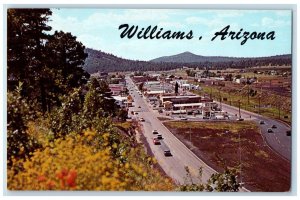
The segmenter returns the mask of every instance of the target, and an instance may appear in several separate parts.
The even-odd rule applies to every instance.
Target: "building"
[[[124,96],[112,96],[113,100],[114,99],[116,104],[122,108],[127,107],[131,107],[132,105],[132,101],[130,101],[129,102],[128,97]]]
[[[109,88],[111,91],[113,96],[124,95],[126,95],[126,91],[127,91],[126,87],[122,84],[109,84]]]

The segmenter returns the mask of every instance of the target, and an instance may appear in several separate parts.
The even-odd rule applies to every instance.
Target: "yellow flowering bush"
[[[155,163],[155,159],[148,157],[140,147],[128,149],[123,149],[120,156],[127,157],[126,161],[115,157],[112,153],[114,149],[119,149],[120,144],[109,145],[109,133],[103,133],[101,141],[95,131],[87,130],[82,135],[70,134],[64,138],[59,138],[51,142],[44,142],[44,149],[39,149],[32,153],[30,158],[19,160],[12,158],[13,165],[8,168],[8,190],[97,190],[106,191],[110,190],[114,191],[135,190],[155,191],[153,190],[166,191],[173,190],[175,186],[173,182],[168,178],[162,176],[158,171],[153,168],[153,163]],[[93,143],[102,141],[102,148],[97,145],[93,145]]]

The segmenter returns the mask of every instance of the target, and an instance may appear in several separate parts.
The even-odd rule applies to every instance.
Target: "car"
[[[276,125],[272,125],[271,129],[272,128],[274,129],[278,127]]]
[[[289,136],[291,136],[291,130],[287,130],[289,131],[286,131],[286,135]]]
[[[138,108],[141,108],[141,106],[138,106]]]
[[[140,118],[140,121],[143,122],[146,120],[144,118]]]
[[[162,135],[160,134],[158,134],[157,137],[157,139],[163,139]]]
[[[135,112],[135,115],[138,115],[138,112]]]
[[[156,145],[160,145],[161,144],[159,140],[160,139],[154,138],[153,139],[153,143]]]
[[[209,117],[207,116],[203,116],[203,119],[209,119]]]
[[[273,131],[270,127],[267,131],[269,133],[273,133]]]
[[[167,156],[172,156],[172,154],[171,154],[170,150],[164,150],[164,155]]]
[[[179,116],[180,120],[186,120],[188,119],[184,116]]]
[[[263,124],[264,124],[266,123],[262,120],[258,123]]]
[[[153,130],[152,133],[154,134],[158,134],[158,131],[157,130]]]
[[[242,118],[238,118],[237,121],[244,121],[244,119]]]

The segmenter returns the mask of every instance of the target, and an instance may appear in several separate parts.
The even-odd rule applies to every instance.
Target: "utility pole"
[[[222,111],[222,98],[220,92],[220,88],[218,88],[219,95],[220,101],[220,108]]]
[[[248,107],[249,105],[249,98],[250,94],[249,93],[249,84],[247,82],[248,86]]]
[[[241,155],[242,153],[241,147],[241,143],[240,130],[239,133],[239,154],[240,168],[240,185],[242,185],[243,184],[242,179],[242,159]],[[243,130],[244,132],[244,129]]]
[[[240,106],[241,102],[242,101],[238,100],[239,106],[239,118],[241,118]]]
[[[190,143],[191,141],[191,126],[190,128],[190,132],[189,130],[190,136]]]
[[[259,97],[259,112],[258,112],[260,116],[260,112],[261,102],[261,94]]]

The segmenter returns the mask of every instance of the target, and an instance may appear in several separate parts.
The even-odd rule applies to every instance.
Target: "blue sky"
[[[188,51],[199,55],[210,56],[258,57],[259,56],[270,56],[291,53],[291,11],[287,10],[211,10],[189,9],[172,9],[168,10],[162,9],[70,9],[52,9],[53,12],[50,24],[54,30],[62,30],[66,32],[70,32],[74,35],[87,47],[99,50],[125,58],[139,60],[148,60],[163,56],[172,55]],[[190,32],[188,31],[193,30],[194,39],[190,40],[160,40],[126,39],[119,38],[121,31],[117,28],[124,23],[145,28],[150,25],[159,27],[165,30]],[[226,25],[230,25],[230,30],[236,32],[243,28],[244,31],[249,31],[266,32],[275,31],[276,40],[249,40],[243,45],[240,44],[242,40],[233,40],[227,39],[222,41],[218,38],[211,42],[215,32],[222,30]],[[202,40],[196,39],[202,35]]]

